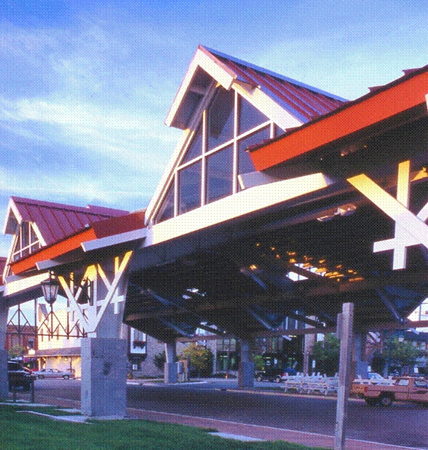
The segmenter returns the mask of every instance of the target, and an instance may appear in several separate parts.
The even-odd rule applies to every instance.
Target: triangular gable
[[[130,214],[126,211],[96,206],[81,207],[18,197],[10,197],[3,233],[13,235],[14,239],[7,260],[7,268],[15,261],[25,258],[42,248],[63,240],[68,236],[72,235],[81,230],[85,230],[93,223],[104,220]],[[9,274],[9,268],[4,271],[5,276]]]
[[[43,245],[49,245],[70,235],[90,224],[101,220],[128,214],[128,211],[89,205],[86,207],[82,207],[17,197],[11,197],[8,208],[3,233],[6,234],[15,234],[17,225],[23,222],[29,222],[35,225],[35,230]]]
[[[232,88],[239,89],[240,93],[256,107],[283,128],[292,128],[308,121],[317,116],[328,113],[347,101],[342,98],[283,76],[200,45],[193,58],[165,121],[166,125],[184,129],[189,127],[193,112],[208,94],[213,83],[218,84],[228,90]]]
[[[238,176],[255,170],[245,149],[283,134],[287,129],[298,127],[316,117],[339,107],[345,100],[335,96],[199,45],[166,119],[166,124],[185,130],[182,137],[158,187],[147,209],[147,223],[162,221],[240,191]],[[234,135],[221,137],[217,142],[217,148],[209,142],[216,141],[216,124],[219,132],[224,128]],[[240,123],[234,124],[228,119],[241,121],[244,108],[251,126]],[[230,97],[234,98],[234,110],[229,109]],[[230,150],[222,149],[222,144],[229,144]],[[222,155],[215,156],[216,150],[224,150]],[[182,191],[187,182],[187,192]],[[190,166],[186,173],[185,168],[186,164]],[[200,152],[203,144],[205,152]],[[200,189],[200,200],[197,193]]]

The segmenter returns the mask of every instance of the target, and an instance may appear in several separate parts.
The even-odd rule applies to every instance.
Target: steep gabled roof
[[[145,211],[143,210],[94,222],[63,238],[43,247],[35,252],[17,261],[9,263],[15,275],[31,270],[38,266],[42,262],[50,260],[55,260],[64,264],[74,259],[83,259],[83,255],[87,250],[83,249],[85,243],[97,241],[104,242],[106,238],[117,236],[117,239],[105,243],[101,250],[105,255],[107,246],[113,247],[135,241],[141,239],[141,235],[137,233],[132,233],[145,227],[144,224],[144,215]]]
[[[86,207],[82,207],[49,202],[31,199],[16,197],[11,197],[9,204],[4,227],[3,234],[14,234],[18,223],[25,221],[35,224],[45,245],[49,245],[63,239],[93,223],[98,221],[121,216],[128,214],[128,211],[120,210],[89,205]]]
[[[214,80],[228,90],[234,85],[248,92],[250,96],[256,89],[267,96],[259,98],[260,104],[256,106],[269,117],[273,119],[263,108],[269,108],[272,112],[276,107],[264,105],[267,98],[276,105],[277,109],[285,111],[295,119],[294,127],[307,122],[317,116],[330,112],[347,101],[344,99],[267,70],[216,51],[199,45],[172,105],[165,122],[168,125],[183,129],[188,128],[193,113],[209,90]],[[254,97],[256,103],[257,97]]]
[[[252,86],[257,87],[274,99],[285,109],[304,123],[320,115],[328,113],[343,104],[346,100],[342,98],[302,83],[295,80],[243,61],[210,49],[205,49],[207,50],[231,69],[237,75],[237,79]]]

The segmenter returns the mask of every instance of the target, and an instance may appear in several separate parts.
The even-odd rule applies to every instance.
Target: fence
[[[338,377],[337,373],[334,377],[328,377],[324,375],[317,374],[309,375],[298,374],[294,376],[288,376],[285,380],[285,392],[290,392],[290,391],[307,394],[320,394],[324,395],[333,394],[337,394],[338,384]]]

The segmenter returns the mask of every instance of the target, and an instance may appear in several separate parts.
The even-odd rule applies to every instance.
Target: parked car
[[[17,388],[18,387],[22,387],[23,390],[28,391],[30,390],[32,382],[34,378],[31,373],[31,372],[26,369],[22,367],[20,363],[16,361],[8,361],[8,377],[9,389]]]
[[[61,371],[57,369],[42,369],[38,371],[34,371],[33,373],[38,379],[51,378],[62,378],[68,380],[68,379],[72,379],[74,378],[74,374],[70,372],[62,371]]]
[[[285,380],[288,376],[295,375],[297,371],[293,368],[290,367],[285,369],[277,368],[267,368],[262,371],[258,371],[255,375],[256,381],[268,381],[280,383],[280,382]]]
[[[428,405],[428,381],[422,378],[406,377],[400,377],[395,381],[393,385],[365,385],[364,390],[363,397],[367,404],[371,406],[379,405],[382,406],[390,406],[395,400],[399,401],[420,402]]]
[[[265,370],[256,372],[255,377],[256,381],[266,381],[281,382],[281,380],[283,373],[283,369],[277,368],[266,368]]]

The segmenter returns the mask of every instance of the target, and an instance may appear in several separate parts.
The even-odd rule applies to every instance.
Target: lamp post
[[[53,305],[56,301],[59,288],[59,284],[53,272],[50,272],[48,279],[41,282],[41,286],[43,293],[44,298],[46,302],[50,305],[51,309],[50,313],[51,315],[51,337],[53,337]]]

